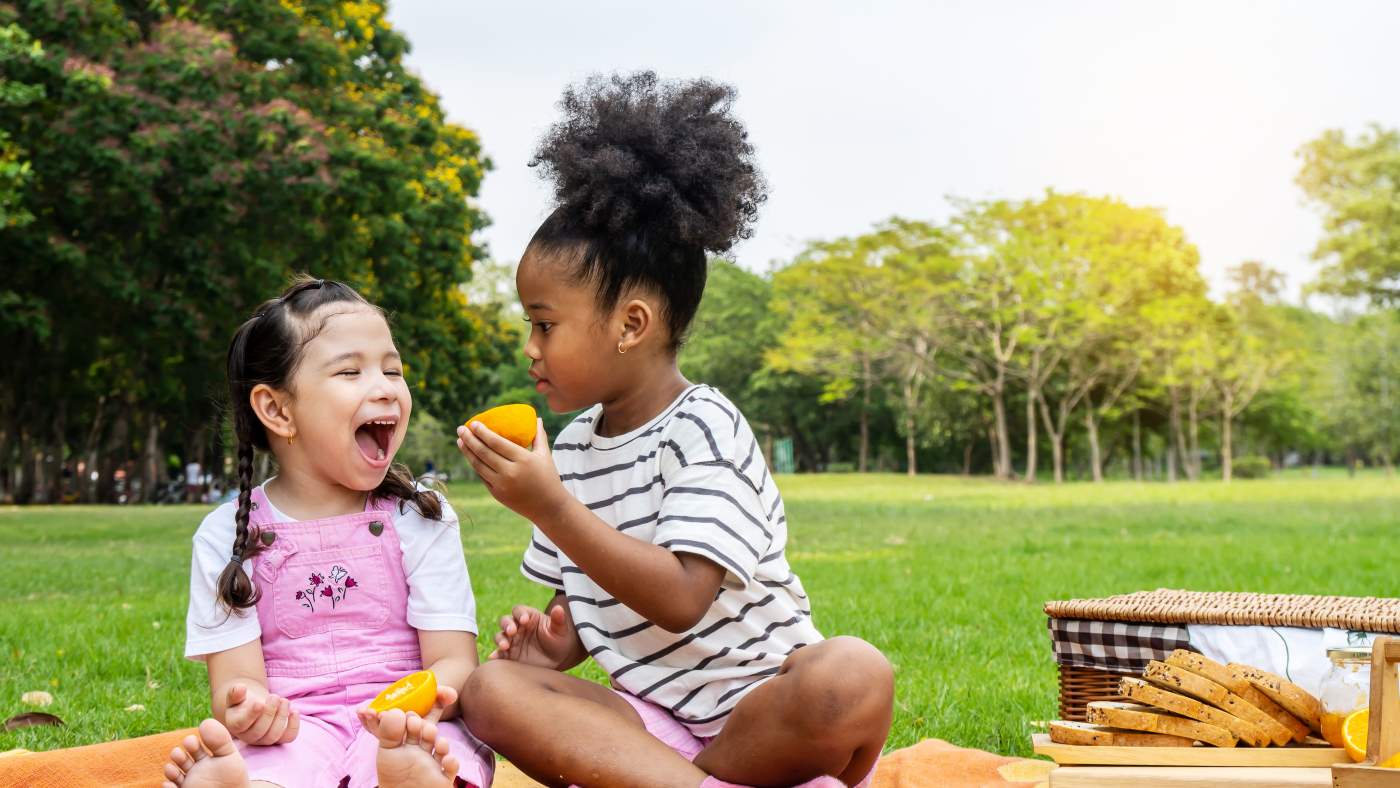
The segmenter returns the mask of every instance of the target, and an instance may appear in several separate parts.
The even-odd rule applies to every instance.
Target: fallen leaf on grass
[[[53,701],[53,696],[49,693],[45,691],[32,691],[23,693],[21,698],[22,702],[29,705],[44,706],[50,705]]]
[[[27,712],[10,717],[4,724],[4,730],[9,731],[27,727],[51,725],[52,726],[61,726],[65,723],[57,716],[41,712]]]
[[[125,711],[130,712],[139,712],[145,710],[145,706],[141,704],[132,704],[125,708]]]

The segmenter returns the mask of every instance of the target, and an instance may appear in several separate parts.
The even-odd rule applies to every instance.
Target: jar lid
[[[1370,645],[1363,646],[1355,646],[1328,648],[1325,653],[1330,660],[1335,661],[1370,660],[1372,655],[1372,650]]]

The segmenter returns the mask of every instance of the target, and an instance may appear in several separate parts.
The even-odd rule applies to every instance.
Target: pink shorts
[[[334,788],[373,788],[378,785],[377,766],[378,739],[363,727],[356,716],[355,709],[375,694],[382,685],[351,685],[342,693],[296,697],[291,701],[301,718],[297,739],[284,745],[254,746],[237,743],[248,767],[250,780],[261,780],[289,788],[308,786]],[[491,786],[496,761],[492,751],[468,732],[461,719],[437,723],[439,737],[447,741],[451,752],[461,763],[457,785],[467,784],[479,788]]]
[[[668,711],[660,706],[636,697],[626,692],[613,689],[616,694],[626,701],[638,712],[648,732],[688,760],[692,761],[715,737],[696,737]],[[793,788],[837,788],[844,785],[836,777],[822,776],[805,782]],[[730,788],[743,788],[733,784],[720,781],[716,778],[706,778],[702,788]],[[871,770],[854,788],[869,788],[875,770],[873,766]]]

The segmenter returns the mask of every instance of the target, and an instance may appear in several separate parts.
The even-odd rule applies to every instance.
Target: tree
[[[1400,212],[1400,132],[1374,125],[1352,139],[1340,130],[1329,130],[1300,149],[1303,165],[1296,180],[1308,198],[1318,204],[1323,213],[1324,236],[1313,254],[1328,263],[1315,287],[1324,292],[1367,297],[1377,304],[1400,305],[1400,227],[1393,218]]]
[[[866,254],[859,239],[847,238],[811,244],[794,264],[774,274],[772,308],[787,324],[779,346],[767,352],[766,361],[774,371],[821,375],[827,382],[822,394],[823,402],[845,401],[856,387],[860,389],[858,471],[868,471],[873,390],[881,380],[878,364],[889,354],[888,334],[883,328],[891,294],[875,261]]]
[[[140,455],[147,493],[153,488],[170,444],[193,456],[219,440],[217,400],[226,338],[256,304],[276,293],[295,270],[348,281],[391,312],[415,392],[426,408],[456,420],[474,397],[484,373],[508,353],[512,340],[466,302],[458,289],[480,252],[470,238],[487,220],[470,202],[488,165],[473,132],[446,122],[436,97],[402,67],[407,45],[375,2],[198,2],[174,10],[160,2],[137,6],[98,0],[77,13],[63,5],[0,6],[0,26],[15,27],[40,44],[21,53],[0,46],[5,82],[40,86],[42,97],[0,115],[0,130],[30,161],[23,196],[34,220],[0,229],[6,272],[5,295],[25,318],[0,322],[0,338],[18,361],[0,373],[2,434],[17,436],[26,480],[49,479],[44,497],[56,498],[58,478],[35,457],[66,458],[77,445],[99,453],[105,498],[117,467]]]

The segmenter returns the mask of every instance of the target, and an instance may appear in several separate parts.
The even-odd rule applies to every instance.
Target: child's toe
[[[407,726],[407,718],[403,711],[396,709],[391,709],[380,713],[377,734],[382,748],[395,748],[403,745]]]
[[[216,757],[222,757],[234,754],[236,750],[231,735],[225,726],[212,718],[202,721],[198,729],[200,739],[208,750]]]

